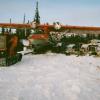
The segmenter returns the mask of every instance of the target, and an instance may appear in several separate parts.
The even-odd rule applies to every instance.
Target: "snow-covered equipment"
[[[49,35],[45,33],[41,32],[43,31],[36,30],[34,34],[31,34],[28,38],[29,41],[31,46],[32,46],[32,48],[34,52],[32,53],[37,52],[35,53],[41,52],[47,50],[45,49],[48,45],[48,39]]]

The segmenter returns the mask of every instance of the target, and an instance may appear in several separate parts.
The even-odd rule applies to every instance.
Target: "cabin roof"
[[[85,30],[96,31],[100,31],[100,27],[84,26],[79,26],[65,25],[61,25],[62,28],[69,29],[74,29]],[[23,24],[11,23],[12,24],[8,23],[0,23],[0,27],[3,27],[7,28],[5,27],[10,28],[32,28],[32,25],[30,24]],[[44,28],[44,29],[50,27],[54,27],[54,25],[46,25],[42,24],[44,25],[39,25],[39,27]]]

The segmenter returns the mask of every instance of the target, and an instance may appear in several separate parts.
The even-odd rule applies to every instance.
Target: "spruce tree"
[[[36,7],[36,8],[34,20],[36,23],[36,24],[40,24],[40,19],[38,7],[38,2],[37,0]]]

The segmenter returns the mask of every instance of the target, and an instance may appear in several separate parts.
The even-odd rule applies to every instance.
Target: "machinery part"
[[[20,61],[21,61],[22,57],[22,54],[20,53],[15,54],[17,55],[7,57],[5,58],[0,58],[0,66],[9,66],[14,64]]]

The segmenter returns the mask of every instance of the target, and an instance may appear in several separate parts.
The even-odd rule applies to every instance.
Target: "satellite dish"
[[[58,22],[57,21],[54,25],[54,28],[57,30],[61,29],[61,24]]]

